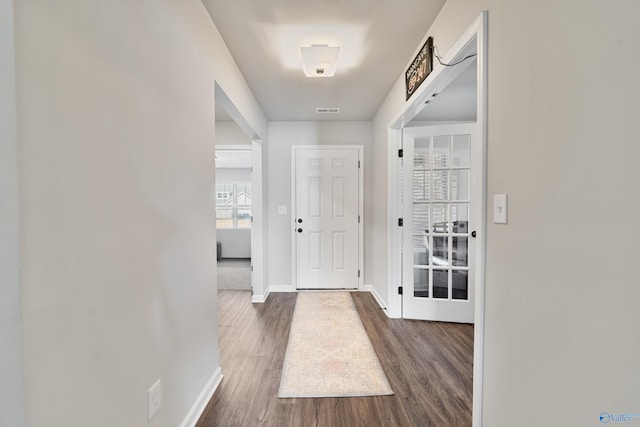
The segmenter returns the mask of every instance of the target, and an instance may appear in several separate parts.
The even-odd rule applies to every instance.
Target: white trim
[[[222,144],[220,145],[215,145],[215,151],[249,151],[249,153],[252,149],[252,144],[232,145],[228,145]]]
[[[359,184],[358,190],[359,194],[358,209],[360,217],[360,221],[358,225],[359,233],[359,245],[358,268],[360,272],[357,290],[363,290],[364,286],[364,185],[364,145],[293,145],[291,148],[291,219],[295,218],[296,214],[295,210],[296,202],[296,177],[295,168],[296,150],[341,150],[354,149],[358,150],[358,156],[360,167],[358,168]],[[296,234],[295,227],[291,227],[291,256],[292,262],[291,269],[292,285],[297,291],[297,263]]]
[[[270,293],[270,292],[269,288],[264,294],[254,294],[253,293],[251,302],[254,303],[265,303]]]
[[[364,287],[363,291],[371,293],[374,298],[380,307],[382,309],[386,311],[386,305],[384,301],[380,295],[374,287],[370,284],[365,284]]]
[[[252,202],[251,213],[252,217],[251,232],[251,280],[252,292],[259,295],[264,293],[265,274],[264,273],[264,244],[265,240],[264,236],[263,181],[263,171],[262,164],[263,160],[262,145],[262,141],[258,139],[253,139],[251,145],[251,159],[252,169],[251,173],[252,193]]]
[[[297,292],[298,291],[294,285],[270,285],[270,292],[277,293]]]
[[[398,151],[402,146],[402,130],[392,129],[388,129],[387,159],[388,163],[388,194],[387,213],[388,217],[387,230],[387,239],[388,243],[387,250],[388,263],[387,276],[387,315],[391,318],[402,318],[402,296],[398,294],[397,287],[401,285],[402,281],[402,271],[401,267],[402,251],[402,230],[398,227],[397,222],[400,217],[401,207],[400,194],[397,190],[400,184],[398,177],[399,170]]]
[[[210,378],[180,425],[180,427],[195,427],[204,410],[222,381],[223,377],[221,368],[219,366]]]
[[[485,292],[486,276],[485,272],[486,260],[487,198],[487,162],[488,118],[487,114],[488,108],[488,60],[487,56],[488,42],[487,36],[488,26],[488,12],[484,10],[475,22],[477,38],[478,59],[477,66],[478,77],[477,118],[482,146],[483,158],[480,166],[482,179],[481,191],[484,196],[480,201],[481,221],[478,225],[479,237],[476,264],[476,281],[474,339],[474,356],[472,418],[472,427],[482,427],[483,411],[484,351],[485,333]]]
[[[487,49],[488,11],[483,11],[445,56],[443,62],[448,63],[461,59],[477,48],[478,91],[477,120],[483,150],[482,175],[481,220],[477,227],[478,237],[478,246],[476,266],[476,296],[474,322],[473,419],[473,427],[482,427],[482,412],[485,321],[485,263],[486,241],[486,201],[487,187],[486,183],[487,167],[486,163],[487,137]],[[437,67],[388,125],[388,205],[395,205],[399,197],[397,186],[397,162],[395,152],[402,137],[402,128],[417,115],[425,101],[448,85],[463,70],[455,67],[444,67],[436,65]],[[397,253],[400,247],[397,236],[401,234],[397,226],[397,207],[389,206],[387,227],[388,245],[388,286],[389,316],[401,313],[402,304],[395,291],[395,283],[401,283],[402,275],[400,266],[397,262]]]

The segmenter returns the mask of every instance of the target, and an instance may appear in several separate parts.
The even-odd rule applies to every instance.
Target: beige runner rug
[[[283,398],[304,397],[343,397],[385,395],[391,395],[393,392],[363,326],[349,292],[322,292],[299,292],[294,312],[282,371],[281,382],[278,396]]]

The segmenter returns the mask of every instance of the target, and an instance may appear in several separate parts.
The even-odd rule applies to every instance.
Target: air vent
[[[319,114],[335,114],[340,113],[340,108],[336,107],[320,107],[316,109],[316,112]]]

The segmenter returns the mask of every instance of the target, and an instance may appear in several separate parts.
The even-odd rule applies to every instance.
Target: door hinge
[[[253,272],[254,270],[254,268],[252,264],[250,267],[250,271]]]
[[[362,168],[361,167],[361,163],[359,159],[358,161],[358,169]]]
[[[361,275],[361,271],[359,270],[358,270],[358,277],[359,279]]]
[[[358,216],[358,223],[362,222],[361,221],[361,218],[359,214]]]
[[[399,149],[398,152],[398,156],[399,158],[403,158],[403,149]]]
[[[398,226],[401,227],[403,226],[403,218],[398,218]]]
[[[253,215],[251,215],[250,220],[250,221],[252,224],[254,220]]]
[[[398,293],[399,295],[403,295],[403,288],[404,287],[400,286],[398,288]]]

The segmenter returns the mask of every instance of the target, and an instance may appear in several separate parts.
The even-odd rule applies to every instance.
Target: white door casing
[[[403,318],[470,323],[474,323],[475,285],[475,228],[479,221],[479,198],[482,179],[477,166],[481,160],[481,151],[477,136],[477,124],[406,128],[403,133],[404,167],[403,286]]]
[[[294,281],[297,289],[359,289],[361,282],[360,272],[361,258],[361,171],[360,167],[361,147],[327,147],[294,146],[292,151],[293,167],[293,207]]]

